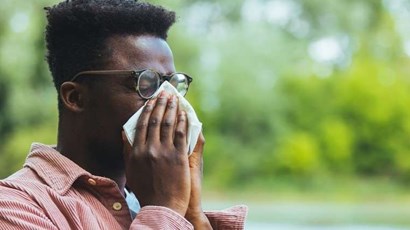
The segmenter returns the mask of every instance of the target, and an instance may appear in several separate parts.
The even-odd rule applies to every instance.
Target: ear
[[[85,92],[85,88],[79,84],[74,82],[64,82],[60,87],[60,97],[62,101],[63,106],[68,110],[74,112],[79,112],[83,111],[84,107]]]

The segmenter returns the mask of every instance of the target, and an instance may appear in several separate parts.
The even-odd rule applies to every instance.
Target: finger
[[[205,143],[205,139],[203,133],[201,132],[199,136],[195,147],[192,153],[189,158],[189,163],[191,170],[191,174],[193,169],[197,168],[201,173],[202,175],[203,161],[203,148]]]
[[[203,148],[205,144],[205,138],[202,132],[199,133],[201,134],[199,134],[197,142],[194,148],[193,152],[200,152],[201,156],[203,152]]]
[[[175,126],[177,115],[177,97],[173,94],[167,104],[166,110],[161,124],[160,137],[161,142],[166,143],[173,143],[173,141]]]
[[[123,144],[123,156],[125,160],[129,159],[129,156],[132,151],[132,147],[129,142],[124,131],[121,132],[121,133]]]
[[[147,103],[143,109],[143,110],[137,122],[136,127],[136,133],[134,138],[134,142],[133,146],[138,146],[146,143],[147,135],[147,130],[150,116],[153,110],[156,99],[152,99],[147,102]]]
[[[162,91],[156,101],[155,107],[154,107],[148,122],[148,126],[147,141],[149,143],[154,143],[159,141],[160,139],[160,135],[159,137],[160,131],[160,125],[162,121],[167,104],[168,100],[168,94]]]
[[[187,119],[186,114],[184,111],[180,111],[178,114],[177,121],[177,125],[175,130],[174,143],[175,147],[181,152],[187,153],[187,128]]]
[[[194,152],[194,153],[190,155],[189,160],[189,166],[191,178],[191,185],[195,185],[199,180],[199,184],[203,176],[203,157],[198,154]],[[197,155],[194,155],[195,154]]]

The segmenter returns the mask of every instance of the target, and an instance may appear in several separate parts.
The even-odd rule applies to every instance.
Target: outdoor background
[[[157,0],[151,2],[163,5],[177,12],[179,21],[170,31],[169,44],[173,50],[177,69],[190,74],[195,79],[187,97],[194,106],[203,125],[206,139],[204,186],[205,208],[225,208],[231,205],[242,203],[250,207],[247,229],[387,229],[405,229],[410,228],[410,0],[227,0],[199,1],[177,0],[171,1]],[[4,178],[21,167],[32,142],[55,143],[57,122],[56,94],[45,60],[44,36],[45,18],[43,7],[60,1],[56,0],[0,0],[0,178]]]

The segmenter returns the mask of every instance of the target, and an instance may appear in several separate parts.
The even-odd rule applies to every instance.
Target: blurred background
[[[250,207],[247,229],[406,229],[410,227],[410,23],[410,0],[346,0],[342,1],[322,0],[173,0],[156,0],[150,2],[162,5],[177,12],[178,22],[170,31],[169,43],[174,52],[177,70],[191,74],[194,80],[187,98],[192,103],[204,125],[204,133],[206,137],[204,187],[204,206],[208,209],[221,209],[240,202]],[[44,38],[45,17],[43,8],[60,0],[1,0],[0,21],[0,179],[21,168],[32,142],[56,143],[57,116],[56,95],[44,57],[45,53]]]

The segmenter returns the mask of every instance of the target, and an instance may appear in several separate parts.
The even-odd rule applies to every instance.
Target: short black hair
[[[77,73],[81,71],[97,69],[103,67],[110,55],[110,53],[105,45],[106,40],[112,36],[117,35],[152,35],[166,40],[168,31],[175,21],[175,12],[167,10],[160,6],[156,6],[145,2],[140,2],[137,0],[67,0],[53,6],[45,8],[48,21],[45,32],[46,47],[48,52],[46,57],[55,86],[58,92],[62,83],[69,80]]]

